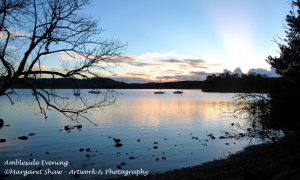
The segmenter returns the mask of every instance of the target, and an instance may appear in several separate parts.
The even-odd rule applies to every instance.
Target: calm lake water
[[[199,90],[184,90],[183,95],[173,94],[173,90],[166,90],[166,94],[160,95],[154,95],[152,90],[117,90],[118,96],[114,105],[93,112],[90,117],[97,126],[85,120],[80,120],[79,124],[83,125],[82,129],[74,129],[70,132],[64,131],[64,126],[69,125],[74,126],[78,123],[66,119],[60,114],[53,110],[48,113],[49,118],[45,120],[39,113],[30,90],[18,90],[20,101],[11,106],[8,100],[4,96],[0,100],[0,118],[4,119],[6,124],[10,124],[0,129],[0,138],[4,138],[8,141],[0,144],[0,169],[2,174],[5,169],[46,169],[50,166],[13,166],[4,165],[5,161],[12,161],[17,159],[26,160],[68,161],[72,163],[66,167],[60,166],[51,166],[51,169],[63,170],[65,175],[71,170],[89,170],[93,169],[97,170],[116,169],[122,162],[127,163],[120,166],[124,170],[133,170],[142,169],[154,173],[192,166],[216,159],[225,158],[230,154],[241,150],[248,145],[249,141],[218,139],[224,132],[234,128],[230,124],[236,122],[243,123],[242,120],[232,118],[231,113],[233,109],[232,98],[234,94],[228,93],[204,93]],[[82,175],[81,178],[112,178],[112,175]],[[124,146],[116,148],[113,138],[119,138]],[[58,179],[62,177],[58,175],[42,177]],[[20,136],[29,136],[28,140],[18,140]],[[69,90],[56,90],[61,93],[73,93]],[[82,95],[88,94],[88,90],[81,90]],[[213,140],[207,134],[212,134],[217,138]],[[22,176],[14,176],[10,175],[9,178],[22,178]],[[93,95],[88,95],[87,98],[93,99]],[[259,143],[257,139],[251,143]],[[37,177],[29,176],[29,178],[41,178]],[[32,137],[29,133],[35,133]],[[128,159],[132,156],[136,159]],[[80,151],[82,147],[84,151]]]

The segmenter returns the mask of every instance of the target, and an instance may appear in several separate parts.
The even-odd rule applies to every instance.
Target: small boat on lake
[[[159,91],[155,91],[154,93],[155,95],[160,94],[164,94],[165,92],[160,90]]]
[[[88,92],[91,94],[99,94],[101,92],[98,90],[92,90]]]
[[[165,94],[164,90],[163,92],[162,89],[161,78],[160,81],[158,84],[159,91],[154,91],[154,94],[157,95],[161,94]]]
[[[174,94],[183,94],[183,91],[177,90],[172,93]]]

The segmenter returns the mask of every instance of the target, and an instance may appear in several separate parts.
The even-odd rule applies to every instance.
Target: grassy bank
[[[164,173],[153,175],[146,177],[132,177],[129,179],[206,179],[272,179],[300,179],[300,169],[295,169],[291,168],[285,160],[279,156],[272,144],[263,144],[261,145],[249,146],[242,151],[232,155],[225,159],[212,161],[201,165],[188,168],[185,168]]]

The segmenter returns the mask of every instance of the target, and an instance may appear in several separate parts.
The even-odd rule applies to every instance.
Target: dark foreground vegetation
[[[153,175],[146,177],[131,177],[127,179],[131,179],[188,179],[193,179],[208,180],[212,179],[216,180],[231,179],[237,179],[241,180],[246,179],[264,179],[283,180],[298,179],[300,176],[300,168],[295,168],[290,166],[288,162],[277,153],[276,148],[273,144],[263,144],[261,145],[256,145],[247,147],[244,151],[231,155],[225,159],[217,160],[202,164],[197,166],[186,168],[181,169],[159,174]]]

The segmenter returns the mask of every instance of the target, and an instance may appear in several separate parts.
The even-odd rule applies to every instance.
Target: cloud
[[[129,83],[144,83],[149,82],[149,79],[144,78],[140,77],[126,76],[121,76],[117,77],[108,77],[111,78],[117,81]]]
[[[234,69],[233,74],[237,74],[237,75],[241,76],[243,73],[240,67],[238,67]]]
[[[183,68],[191,67],[200,68],[208,68],[209,64],[207,64],[204,60],[200,59],[166,59],[164,60],[159,60],[160,63],[164,64],[169,63],[174,65],[175,64]]]
[[[250,68],[248,74],[258,74],[265,75],[269,77],[280,77],[280,75],[276,73],[276,70],[272,68],[272,69],[269,70],[261,68],[252,68],[251,70]]]
[[[58,57],[59,59],[65,61],[80,60],[84,59],[84,56],[83,56],[79,54],[74,52],[71,52],[67,53],[63,52],[59,54]]]
[[[132,63],[128,63],[128,65],[140,67],[151,66],[156,66],[160,64],[155,63],[141,62],[134,62]]]
[[[109,62],[116,64],[127,64],[132,63],[137,61],[137,57],[133,56],[125,55],[121,55],[123,56],[118,56],[111,58]]]
[[[23,37],[30,36],[24,32],[20,31],[10,31],[10,38]],[[7,37],[7,33],[3,31],[1,31],[0,34],[0,40],[8,38]]]
[[[281,75],[277,74],[275,69],[270,69],[270,70],[262,68],[251,68],[253,69],[249,69],[248,74],[258,74],[265,75],[269,77],[281,77],[279,76]],[[236,74],[240,75],[244,72],[242,72],[240,67],[236,67],[238,68],[235,68],[233,72],[227,69],[225,69],[224,68],[223,73]]]
[[[140,56],[141,59],[145,59],[145,60],[149,59],[151,60],[156,59],[160,60],[165,59],[186,59],[193,58],[192,56],[184,55],[180,54],[175,51],[169,51],[167,52],[160,52],[162,53],[156,52],[148,52],[141,55]]]
[[[192,72],[190,73],[194,76],[205,76],[209,75],[209,73],[202,71],[198,71],[200,72]]]
[[[205,60],[199,59],[142,59],[141,56],[135,56],[137,57],[130,56],[126,56],[124,57],[117,57],[112,59],[111,62],[117,64],[124,64],[132,66],[139,66],[137,67],[144,66],[154,66],[171,65],[175,65],[184,68],[188,67],[203,68],[208,68],[211,66],[217,66],[220,64],[209,64],[204,61]]]
[[[204,80],[207,74],[203,72],[208,70],[212,67],[219,66],[219,64],[211,64],[202,59],[180,54],[175,51],[169,51],[171,52],[155,53],[151,52],[138,55],[124,55],[113,57],[109,61],[105,62],[108,67],[114,67],[108,70],[111,72],[102,74],[107,77],[112,77],[113,79],[125,81],[130,82],[141,82],[162,81],[195,80]],[[59,58],[62,60],[76,60],[76,58],[81,58],[80,56],[76,57],[76,55],[60,54]]]
[[[161,81],[165,82],[172,81],[198,81],[205,80],[207,75],[209,75],[210,74],[203,71],[194,71],[187,73],[182,73],[170,70],[165,74],[154,78],[150,75],[148,75],[144,73],[127,73],[117,76],[112,77],[113,79],[126,82],[133,83],[137,83],[154,82]]]
[[[207,75],[208,75],[210,74],[203,71],[199,71],[197,72],[191,72],[187,74],[183,75],[182,74],[178,74],[166,76],[162,76],[162,79],[164,79],[168,81],[200,81],[205,80]]]
[[[172,52],[158,53],[146,53],[139,55],[125,55],[112,58],[108,63],[112,63],[116,65],[116,68],[112,69],[114,75],[114,79],[121,77],[117,79],[125,79],[129,82],[133,82],[135,80],[139,82],[149,81],[147,82],[155,81],[166,81],[189,80],[201,80],[205,79],[206,75],[204,72],[212,67],[219,66],[219,64],[211,64],[202,59],[196,58],[189,56],[176,53],[176,51],[170,51]],[[202,71],[202,73],[195,73]]]
[[[47,71],[51,69],[49,66],[45,65],[42,65],[38,66],[40,65],[35,65],[34,67],[33,65],[33,70],[36,71],[42,70],[43,71]]]

